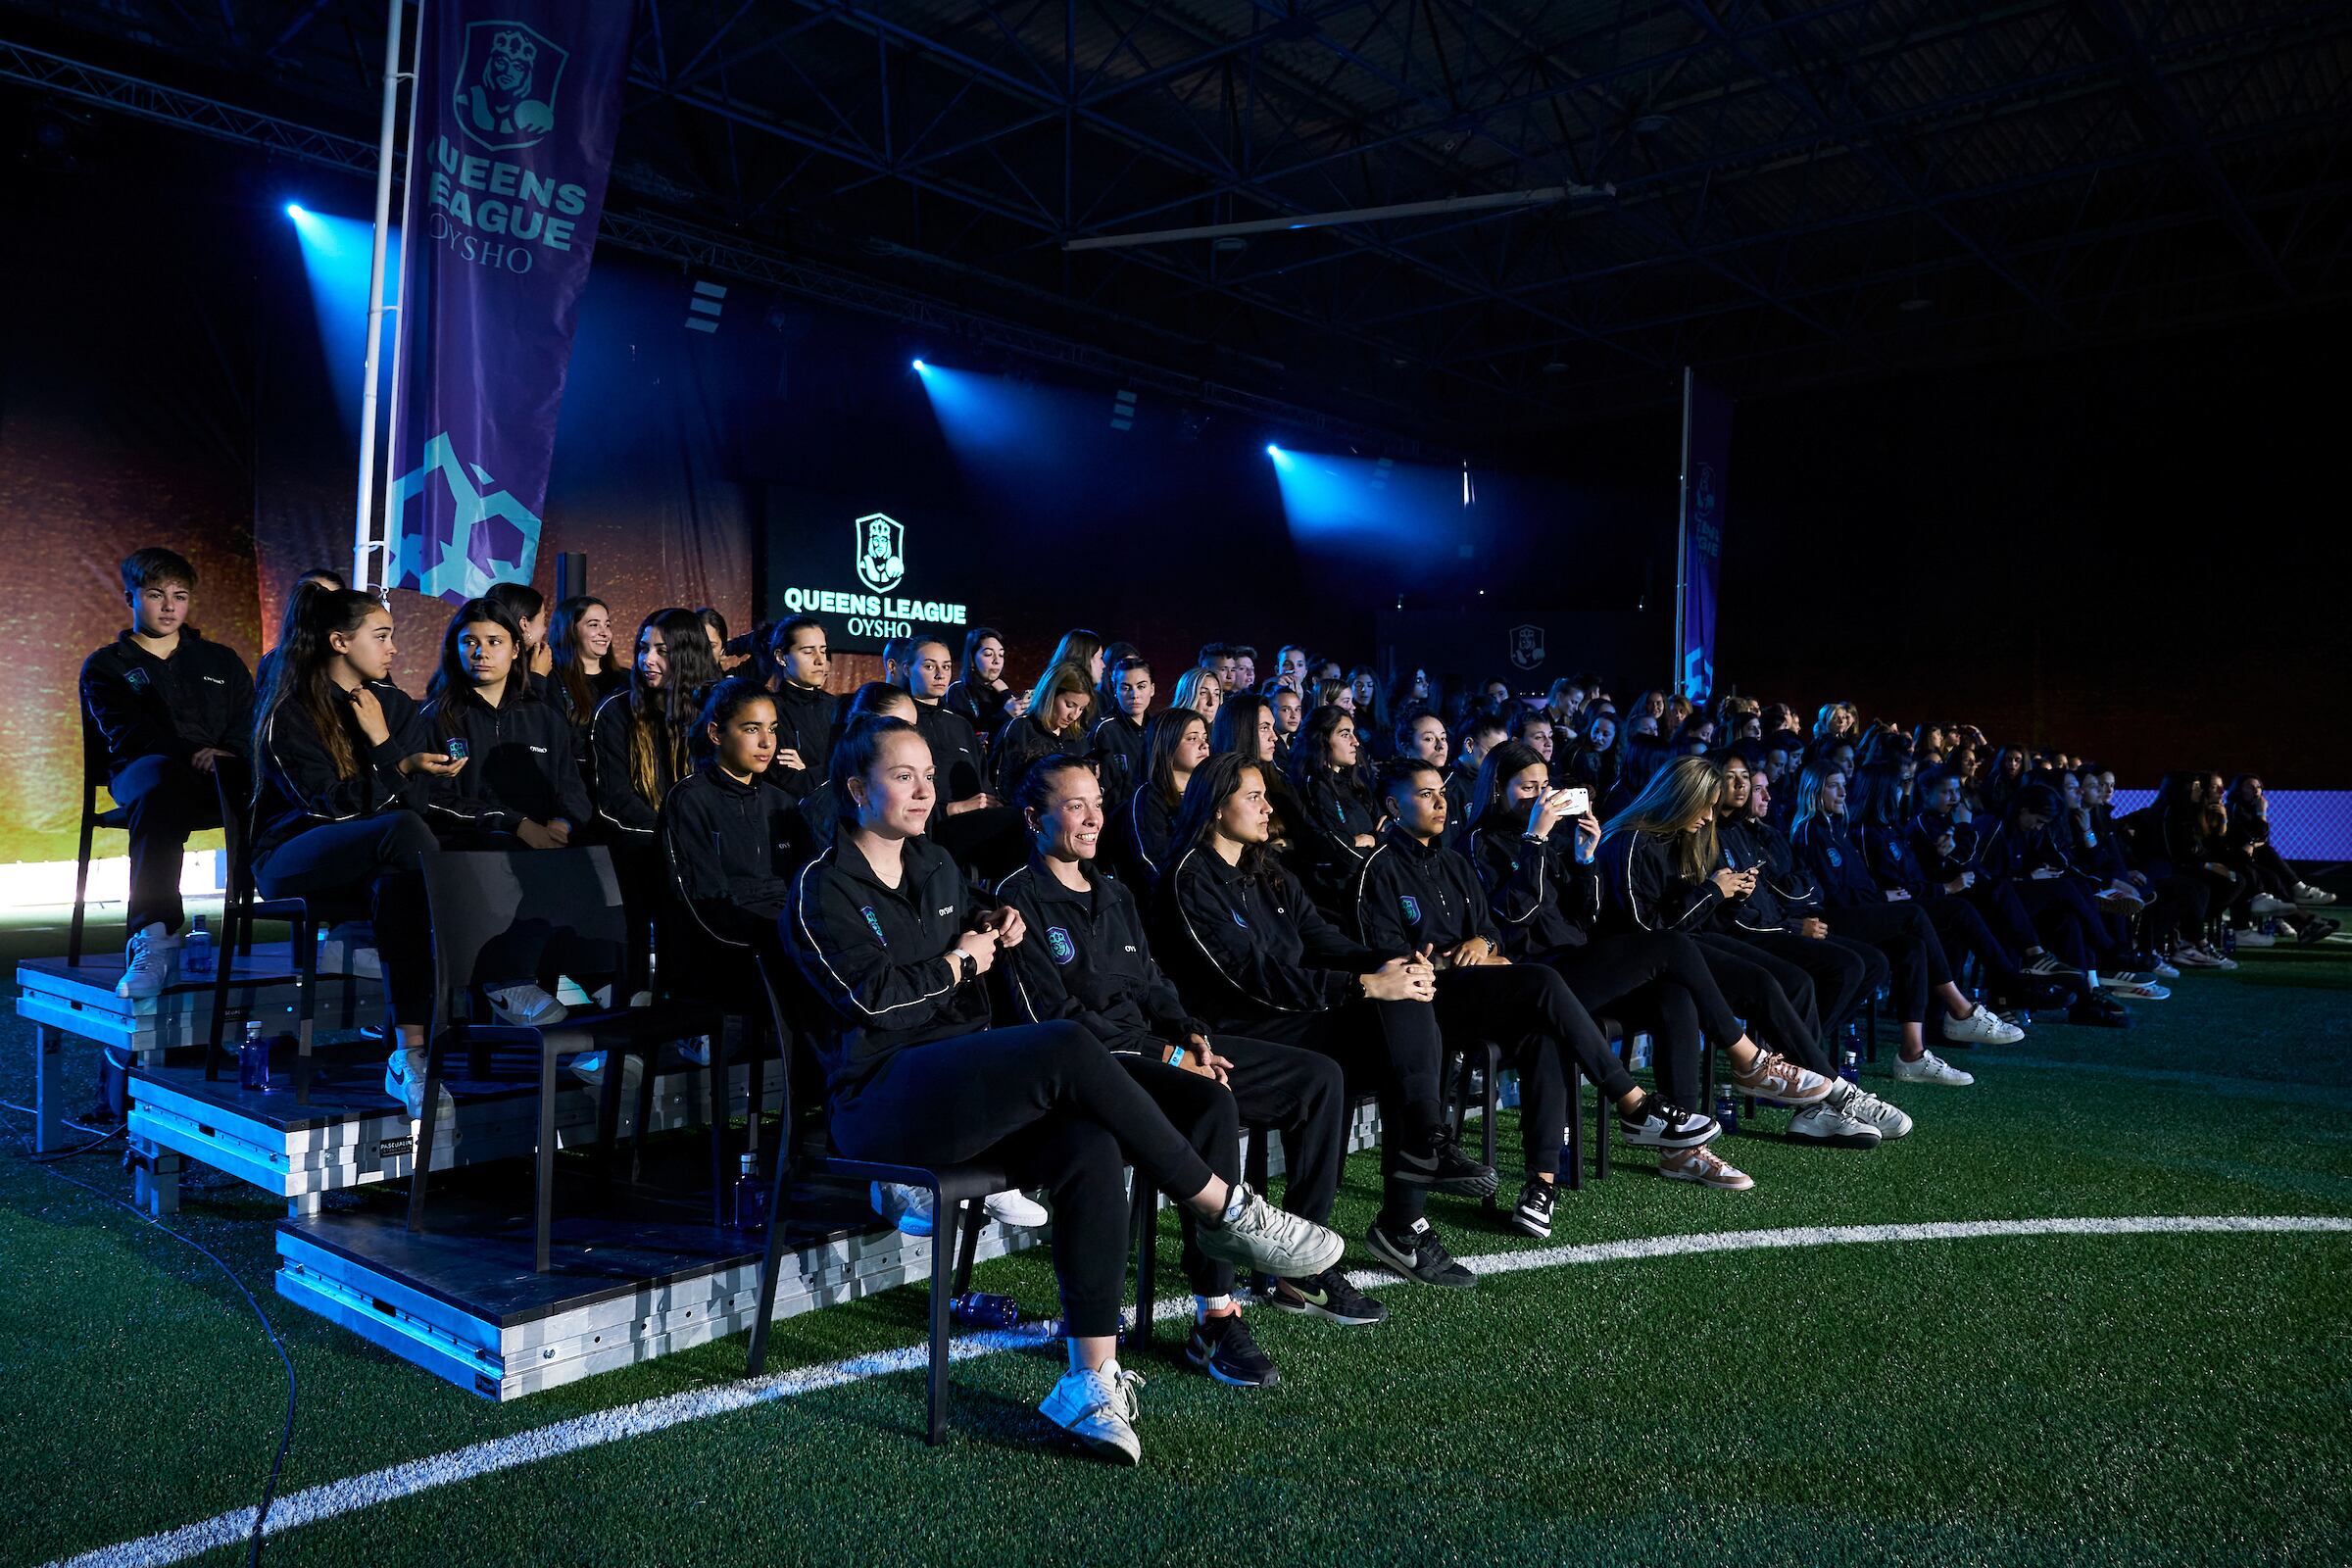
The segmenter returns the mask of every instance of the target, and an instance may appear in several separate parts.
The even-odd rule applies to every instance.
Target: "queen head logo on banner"
[[[514,21],[481,21],[468,25],[465,58],[454,94],[458,125],[472,142],[493,153],[531,149],[555,128],[555,103],[568,53],[528,26]]]
[[[1509,658],[1515,666],[1524,670],[1531,670],[1542,664],[1545,658],[1545,641],[1544,628],[1530,623],[1511,628]]]
[[[906,573],[903,524],[886,514],[877,513],[856,518],[857,548],[856,566],[859,579],[875,593],[887,593],[899,585]]]

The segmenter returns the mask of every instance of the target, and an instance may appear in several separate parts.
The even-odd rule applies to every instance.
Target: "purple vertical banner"
[[[582,290],[588,276],[617,125],[635,6],[571,0],[429,0],[416,92],[413,176],[405,196],[399,327],[400,382],[387,457],[394,479],[386,523],[393,549],[386,582],[458,604],[497,581],[529,579],[538,550],[557,423]]]
[[[1714,686],[1713,651],[1716,631],[1724,503],[1733,407],[1731,401],[1686,368],[1677,620],[1677,690],[1693,699],[1712,694]]]

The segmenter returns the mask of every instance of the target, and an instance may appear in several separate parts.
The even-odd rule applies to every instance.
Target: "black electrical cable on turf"
[[[286,1347],[255,1297],[225,1261],[198,1241],[167,1225],[122,1199],[54,1167],[49,1173],[131,1213],[136,1218],[188,1247],[213,1262],[238,1291],[259,1321],[284,1367],[288,1383],[286,1410],[279,1440],[265,1484],[249,1540],[248,1568],[259,1568],[265,1527],[296,1427],[299,1390],[297,1375]],[[55,1160],[86,1152],[121,1134],[111,1134],[79,1149],[50,1157],[32,1154],[30,1141],[20,1135],[33,1163],[53,1166]]]

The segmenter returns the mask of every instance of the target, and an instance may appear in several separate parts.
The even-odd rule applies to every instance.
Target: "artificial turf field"
[[[1273,1390],[1226,1390],[1163,1357],[1142,1360],[1144,1467],[1118,1470],[1061,1449],[1033,1408],[1057,1373],[1057,1353],[979,1342],[956,1370],[952,1445],[922,1445],[920,1376],[856,1360],[921,1343],[920,1286],[779,1324],[764,1385],[742,1384],[743,1337],[497,1407],[429,1377],[271,1295],[273,1200],[199,1169],[172,1223],[221,1255],[270,1313],[300,1374],[299,1418],[266,1555],[318,1564],[1184,1561],[2341,1563],[2352,1560],[2352,1233],[2024,1235],[1560,1262],[1489,1275],[1468,1294],[1388,1283],[1389,1322],[1361,1331],[1251,1313],[1284,1380]],[[1465,1201],[1438,1199],[1430,1211],[1458,1254],[1508,1254],[1690,1233],[2063,1217],[2352,1216],[2352,940],[2242,956],[2237,974],[2187,973],[2125,1034],[2039,1020],[2020,1047],[1952,1054],[1979,1085],[1945,1091],[1864,1080],[1915,1113],[1914,1136],[1866,1154],[1787,1147],[1770,1112],[1725,1147],[1759,1187],[1735,1195],[1658,1181],[1649,1153],[1622,1152],[1612,1178],[1562,1199],[1551,1243],[1524,1241]],[[255,1502],[285,1416],[285,1371],[244,1301],[211,1262],[31,1162],[13,1136],[0,1159],[0,1436],[7,1455],[0,1564],[67,1558],[210,1520]],[[1043,1252],[983,1264],[977,1284],[1054,1309]],[[1360,1268],[1378,1171],[1357,1155],[1335,1217]],[[353,1485],[354,1478],[537,1431],[551,1447],[626,1430],[661,1426],[536,1459],[519,1442]],[[0,1025],[0,1101],[28,1099],[28,1027]],[[153,1549],[104,1560],[234,1562],[245,1550],[232,1528],[210,1550]],[[129,1189],[110,1151],[62,1167],[111,1193]],[[1506,1195],[1516,1184],[1515,1128],[1502,1125]]]

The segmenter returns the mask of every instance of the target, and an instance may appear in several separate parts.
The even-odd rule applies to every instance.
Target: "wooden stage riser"
[[[277,1294],[435,1375],[491,1400],[508,1400],[746,1332],[758,1313],[757,1262],[748,1256],[508,1328],[371,1270],[366,1264],[280,1231]],[[878,1230],[804,1248],[783,1260],[774,1315],[775,1321],[930,1279],[933,1241]],[[1047,1233],[990,1224],[981,1233],[977,1256],[985,1261],[1043,1242]],[[1363,1105],[1351,1121],[1348,1143],[1351,1152],[1377,1144],[1380,1126],[1376,1110]],[[1278,1140],[1269,1156],[1270,1174],[1281,1175],[1285,1164]]]
[[[144,1061],[162,1051],[204,1046],[210,1025],[212,990],[175,987],[158,997],[131,1001],[114,995],[122,965],[119,956],[92,956],[76,970],[56,959],[28,960],[18,965],[17,1012],[35,1023],[101,1044]],[[246,1017],[261,1016],[274,1033],[294,1031],[299,987],[283,973],[290,967],[286,943],[258,945],[251,957],[237,959],[228,996],[229,1029]],[[383,1022],[383,992],[380,980],[321,972],[315,992],[314,1027],[320,1031],[349,1030]]]
[[[131,1133],[292,1202],[297,1213],[313,1210],[320,1194],[407,1177],[414,1169],[414,1124],[397,1112],[286,1131],[151,1081],[132,1079]],[[537,1138],[537,1101],[527,1094],[463,1102],[454,1117],[445,1110],[436,1125],[434,1170],[498,1160],[528,1160]],[[682,1067],[657,1077],[650,1118],[653,1132],[708,1125],[706,1076],[702,1068]],[[596,1145],[597,1091],[575,1083],[560,1089],[556,1101],[559,1149],[577,1149]],[[748,1068],[739,1062],[728,1070],[728,1117],[749,1114]],[[762,1062],[762,1109],[772,1112],[780,1102],[780,1066],[769,1058]],[[618,1114],[619,1137],[635,1135],[635,1098],[624,1089]]]

